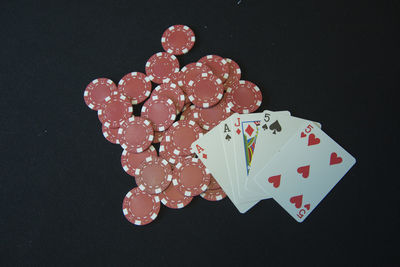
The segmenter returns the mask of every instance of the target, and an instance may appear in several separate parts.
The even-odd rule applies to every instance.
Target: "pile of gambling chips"
[[[256,85],[248,81],[241,80],[241,71],[238,64],[232,60],[215,55],[208,55],[181,68],[177,56],[188,53],[195,43],[195,35],[189,27],[182,25],[174,25],[165,30],[161,39],[161,44],[165,52],[158,52],[151,56],[146,63],[144,72],[131,72],[122,77],[118,84],[107,78],[98,78],[89,83],[84,92],[84,100],[89,108],[98,112],[98,117],[101,123],[104,137],[111,143],[118,144],[122,147],[121,164],[124,171],[135,179],[136,186],[127,193],[123,201],[122,210],[127,220],[136,225],[145,225],[155,220],[160,210],[160,202],[167,207],[177,209],[187,206],[195,196],[199,195],[204,199],[211,201],[218,201],[225,198],[226,194],[208,170],[191,150],[191,144],[204,134],[234,113],[250,113],[256,111],[261,104],[262,94]],[[141,105],[141,116],[133,115],[133,105]]]

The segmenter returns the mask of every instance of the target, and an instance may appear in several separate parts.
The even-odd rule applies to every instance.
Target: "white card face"
[[[225,152],[223,147],[222,134],[223,130],[221,130],[230,119],[229,118],[223,122],[201,137],[192,144],[192,150],[197,154],[199,158],[203,163],[209,170],[235,206],[241,213],[245,212],[257,203],[258,201],[243,203],[237,203],[232,184],[231,172],[229,170],[225,156]]]
[[[235,151],[234,153],[236,157],[235,165],[236,169],[236,186],[238,189],[238,202],[254,201],[269,198],[261,188],[254,188],[254,190],[248,190],[246,187],[247,179],[253,171],[252,166],[254,151],[258,149],[257,138],[260,130],[259,127],[261,121],[264,117],[264,113],[253,113],[249,114],[241,114],[235,117],[235,122],[233,125],[233,136]],[[272,112],[268,111],[270,114],[275,113],[282,114],[287,116],[291,114],[287,111],[279,112]]]
[[[307,120],[302,119],[290,116],[287,116],[287,113],[279,113],[277,112],[273,113],[266,110],[262,119],[257,140],[257,148],[254,152],[252,163],[252,170],[250,171],[250,175],[246,181],[245,186],[248,191],[255,191],[260,190],[258,185],[254,181],[253,177],[264,168],[267,163],[296,132]],[[264,190],[264,193],[268,194],[269,193]]]
[[[340,180],[355,163],[355,159],[313,123],[305,122],[293,136],[268,163],[263,170],[253,177],[257,184],[267,192],[294,218],[299,222],[304,221],[320,202]]]

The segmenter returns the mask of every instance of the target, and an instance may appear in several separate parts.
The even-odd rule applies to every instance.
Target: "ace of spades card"
[[[237,203],[237,197],[232,187],[233,166],[229,165],[229,160],[226,160],[226,155],[224,147],[223,148],[225,142],[229,143],[232,138],[232,130],[230,127],[230,117],[215,127],[197,140],[191,145],[192,151],[196,153],[198,157],[209,170],[232,202],[239,211],[239,212],[244,213],[258,202],[257,201],[242,203]]]
[[[267,164],[262,171],[252,177],[256,183],[276,201],[295,219],[299,222],[303,222],[315,208],[356,162],[352,156],[314,124],[306,121],[302,123],[299,128],[291,138]]]

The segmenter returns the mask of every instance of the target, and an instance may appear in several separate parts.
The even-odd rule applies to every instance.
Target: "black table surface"
[[[4,1],[0,4],[1,38],[0,46],[1,126],[1,202],[0,265],[80,265],[189,266],[309,266],[368,265],[383,266],[400,264],[398,253],[399,228],[398,117],[399,61],[399,1],[393,1],[166,1]],[[234,59],[242,68],[242,78],[256,83],[262,90],[264,100],[260,110],[290,110],[292,115],[321,122],[324,130],[356,158],[357,163],[320,204],[304,223],[299,224],[272,200],[264,200],[245,214],[240,214],[228,199],[218,202],[209,202],[197,197],[186,209],[174,210],[163,207],[155,222],[143,227],[133,226],[123,216],[121,206],[125,193],[135,186],[134,179],[125,173],[120,164],[121,147],[107,142],[103,136],[96,112],[90,110],[83,101],[83,90],[93,78],[107,77],[116,82],[129,71],[144,71],[144,64],[151,55],[162,50],[160,39],[164,29],[175,24],[188,24],[196,34],[196,44],[188,54],[179,57],[181,67],[208,54],[216,54]],[[139,115],[139,107],[135,107],[135,114]]]

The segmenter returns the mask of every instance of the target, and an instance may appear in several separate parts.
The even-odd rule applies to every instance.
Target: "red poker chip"
[[[118,89],[121,93],[129,98],[132,102],[132,104],[137,104],[143,102],[146,98],[150,96],[151,91],[152,87],[150,79],[143,73],[139,72],[132,72],[127,74],[119,81],[118,85]]]
[[[210,178],[210,183],[208,187],[207,191],[210,190],[214,190],[219,189],[221,188],[217,181],[215,179],[212,175],[213,174],[210,174],[211,180]]]
[[[140,190],[144,191],[150,194],[159,194],[167,188],[171,182],[172,178],[172,171],[171,167],[166,160],[159,157],[154,157],[150,156],[145,159],[135,171],[135,180]]]
[[[98,111],[98,117],[102,124],[109,128],[119,128],[120,124],[127,119],[132,116],[133,108],[131,103],[128,98],[122,95],[116,91],[110,96],[106,97],[105,102]]]
[[[200,196],[204,199],[208,200],[209,201],[219,201],[223,199],[227,196],[225,192],[220,188],[219,189],[211,190],[210,189],[200,194]]]
[[[228,64],[225,59],[219,56],[215,55],[208,55],[203,57],[197,62],[200,62],[206,65],[211,69],[212,73],[218,77],[224,82],[228,79],[229,75],[229,68]]]
[[[165,30],[161,39],[162,46],[165,51],[171,54],[178,55],[186,54],[193,46],[195,42],[195,37],[194,33],[188,26],[182,25],[174,25]]]
[[[144,151],[140,153],[133,153],[126,151],[128,150],[123,150],[123,152],[121,155],[121,164],[123,168],[126,173],[132,176],[135,176],[135,172],[136,170],[140,165],[147,157],[152,156],[156,157],[157,156],[157,152],[153,146],[150,146],[149,148]]]
[[[149,79],[155,83],[162,84],[163,80],[170,77],[174,73],[179,72],[179,61],[175,56],[165,52],[158,52],[150,57],[145,66],[146,73]]]
[[[206,190],[210,182],[210,174],[208,170],[197,158],[187,158],[182,161],[177,163],[173,172],[173,183],[181,193],[182,193],[186,196],[195,196],[200,194]]]
[[[175,83],[169,82],[168,83],[164,83],[160,85],[159,85],[153,90],[152,95],[161,95],[166,97],[172,100],[175,106],[177,114],[181,111],[184,105],[185,101],[185,96],[182,90]]]
[[[162,141],[165,134],[165,131],[155,131],[154,134],[154,138],[153,143],[160,143]]]
[[[118,136],[118,132],[119,128],[109,128],[103,125],[102,126],[102,132],[104,137],[110,142],[114,144],[119,144]]]
[[[174,104],[172,100],[163,96],[159,95],[154,95],[143,104],[141,111],[141,116],[151,121],[155,131],[164,131],[170,127],[176,118],[176,109]]]
[[[192,201],[193,197],[185,196],[172,184],[170,184],[168,188],[162,192],[159,196],[162,204],[170,208],[177,209],[178,209],[182,208],[186,206]]]
[[[227,88],[227,95],[226,100],[229,106],[234,112],[241,113],[249,113],[253,112],[259,108],[262,102],[262,95],[260,90],[254,83],[247,81],[241,80],[238,82],[233,84],[233,86]]]
[[[197,115],[198,119],[197,122],[202,128],[206,130],[210,130],[216,126],[222,121],[229,117],[231,112],[225,101],[221,100],[218,104],[210,108],[198,108],[197,113],[199,114]]]
[[[187,108],[181,113],[180,120],[192,120],[196,122],[198,121],[198,109],[195,105],[191,105]]]
[[[224,82],[230,84],[234,82],[238,82],[241,78],[241,70],[239,66],[236,62],[231,59],[227,58],[225,58],[226,62],[228,63],[229,69],[229,74],[228,79]]]
[[[168,161],[169,163],[174,165],[183,160],[186,158],[191,158],[194,156],[192,155],[184,156],[180,156],[173,153],[171,148],[169,147],[170,145],[170,143],[164,140],[160,142],[159,153],[160,157]]]
[[[150,223],[155,220],[158,215],[160,208],[160,200],[158,195],[152,195],[142,191],[137,187],[135,187],[127,193],[123,201],[122,210],[124,215],[127,220],[133,224],[138,225],[145,225]]]
[[[106,98],[112,95],[112,93],[116,91],[117,89],[115,83],[111,80],[107,78],[98,78],[89,83],[86,88],[84,92],[84,100],[86,104],[90,109],[95,110],[99,110],[104,103]]]
[[[202,136],[202,129],[197,125],[195,121],[189,120],[178,121],[173,123],[169,129],[164,137],[165,142],[169,142],[172,144],[168,144],[172,153],[178,156],[187,156],[192,154],[191,149],[191,144],[201,136]]]
[[[221,100],[223,96],[224,88],[221,80],[214,75],[206,73],[201,73],[203,74],[198,75],[196,79],[189,81],[187,88],[189,93],[188,97],[191,102],[198,107],[208,108],[213,106]]]
[[[119,141],[123,149],[133,153],[140,153],[147,149],[151,144],[154,138],[154,134],[151,122],[143,118],[139,117],[132,116],[127,120],[122,123],[118,131]]]
[[[192,80],[195,80],[197,77],[203,73],[207,73],[212,74],[211,69],[206,65],[199,62],[195,62],[197,63],[191,63],[187,65],[181,69],[183,86],[185,90],[189,90],[191,88],[186,85]],[[185,91],[185,93],[190,93],[187,91]]]
[[[172,82],[176,84],[183,90],[182,86],[184,85],[183,82],[183,73],[180,71],[178,72],[173,73],[169,76],[170,77],[163,80],[163,83],[167,83]]]

